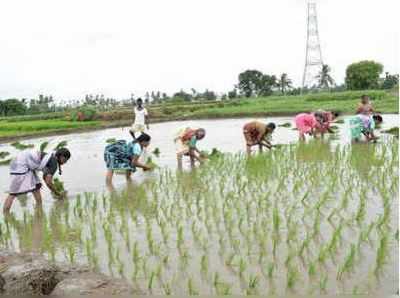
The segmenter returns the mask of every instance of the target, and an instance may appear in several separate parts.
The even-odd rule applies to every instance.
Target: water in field
[[[20,198],[13,207],[15,216],[7,222],[1,217],[1,245],[15,250],[40,252],[56,260],[88,264],[107,274],[124,277],[136,287],[154,294],[305,294],[350,294],[354,293],[393,294],[398,290],[398,143],[391,137],[383,134],[381,143],[349,146],[346,124],[340,124],[339,139],[296,146],[297,131],[279,126],[275,133],[274,142],[292,144],[247,161],[242,155],[228,155],[210,162],[194,172],[187,172],[177,175],[174,171],[176,164],[172,139],[179,127],[193,124],[207,129],[207,138],[198,145],[207,150],[215,147],[224,152],[234,153],[244,149],[242,127],[249,119],[222,120],[160,123],[152,125],[150,132],[153,138],[152,148],[159,147],[162,154],[155,161],[165,169],[150,174],[136,173],[132,183],[126,184],[124,176],[115,176],[114,189],[105,189],[103,153],[106,138],[127,138],[127,129],[114,129],[27,141],[36,144],[49,139],[55,144],[61,140],[67,140],[74,158],[65,166],[62,178],[69,193],[68,199],[57,203],[45,190],[45,201],[43,209],[34,211],[31,198]],[[7,167],[0,167],[0,190],[5,191],[9,182]],[[384,129],[399,125],[397,115],[386,115]],[[288,118],[269,118],[278,124],[292,121]],[[8,150],[9,146],[1,146],[0,151]]]

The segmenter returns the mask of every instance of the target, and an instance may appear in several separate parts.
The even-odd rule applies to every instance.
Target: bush
[[[97,111],[94,108],[90,107],[83,107],[78,110],[71,113],[71,115],[70,120],[75,121],[91,121],[95,120],[97,115]]]
[[[367,95],[372,99],[370,100],[381,100],[386,96],[386,92],[385,91],[375,90],[369,90],[367,91],[352,91],[336,93],[319,93],[305,96],[307,102],[308,101],[320,101],[345,100],[349,100],[360,99],[362,95],[366,94]]]

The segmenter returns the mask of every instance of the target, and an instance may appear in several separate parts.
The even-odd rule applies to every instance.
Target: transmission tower
[[[320,43],[318,29],[316,3],[310,1],[308,4],[307,29],[307,35],[306,56],[305,65],[302,84],[302,88],[309,87],[317,87],[318,83],[317,76],[322,69],[323,64]]]

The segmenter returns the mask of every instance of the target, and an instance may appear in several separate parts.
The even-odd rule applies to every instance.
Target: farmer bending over
[[[141,168],[145,171],[152,168],[140,162],[139,159],[144,150],[150,143],[151,138],[147,133],[142,133],[139,137],[132,141],[128,143],[124,140],[120,140],[115,143],[107,145],[104,152],[104,159],[107,168],[106,181],[108,185],[111,185],[113,176],[115,170],[121,170],[126,171],[126,177],[128,181],[131,177],[131,173],[136,171],[136,168]]]
[[[246,151],[249,156],[251,153],[251,147],[258,145],[261,153],[263,146],[269,149],[273,147],[270,141],[272,133],[275,129],[276,125],[274,123],[270,123],[266,124],[258,121],[253,121],[244,125],[243,132],[246,144]]]
[[[177,156],[178,168],[180,171],[182,168],[182,158],[184,155],[189,157],[192,169],[195,165],[196,160],[202,163],[203,159],[201,152],[197,148],[197,141],[201,140],[205,137],[206,133],[205,129],[201,128],[196,129],[190,128],[185,128],[179,132],[177,136],[174,141],[176,146],[176,152]]]
[[[56,197],[62,197],[64,194],[57,191],[54,186],[52,180],[58,168],[60,176],[62,174],[61,167],[64,164],[70,159],[71,155],[69,150],[65,148],[61,148],[54,153],[45,153],[38,150],[26,150],[19,153],[10,165],[11,185],[10,184],[9,194],[4,204],[3,209],[4,214],[9,212],[16,196],[32,192],[37,205],[40,206],[42,202],[42,198],[40,189],[42,185],[38,176],[37,171],[42,171],[44,181],[47,186]]]

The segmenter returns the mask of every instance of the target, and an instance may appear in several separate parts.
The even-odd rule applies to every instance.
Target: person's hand
[[[154,169],[154,167],[147,165],[143,167],[143,171],[150,171]]]
[[[62,191],[60,192],[56,191],[58,192],[53,192],[53,194],[54,198],[60,200],[65,198],[67,194],[67,191]]]

